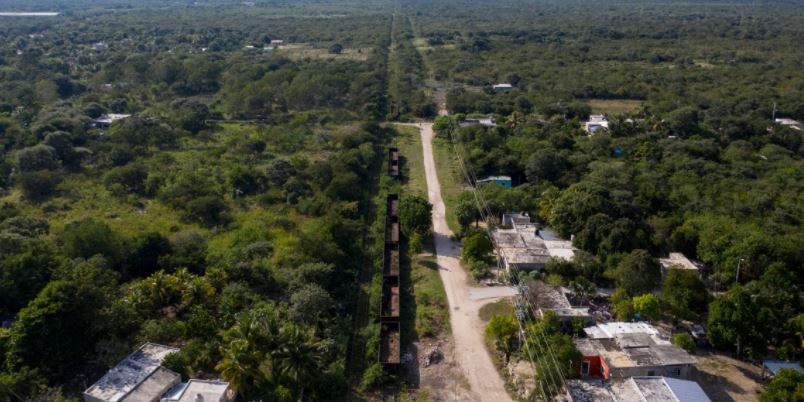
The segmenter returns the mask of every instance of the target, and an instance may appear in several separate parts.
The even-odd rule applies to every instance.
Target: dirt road
[[[469,384],[474,400],[499,402],[512,401],[505,389],[503,380],[494,366],[485,346],[483,336],[484,327],[478,313],[482,306],[499,298],[495,297],[474,300],[470,295],[471,291],[466,273],[459,264],[460,246],[449,238],[452,234],[447,224],[445,214],[445,205],[442,199],[432,148],[433,131],[431,123],[418,124],[421,133],[429,200],[433,206],[433,220],[435,244],[441,279],[445,288],[450,308],[450,322],[455,345],[455,355],[459,368]]]

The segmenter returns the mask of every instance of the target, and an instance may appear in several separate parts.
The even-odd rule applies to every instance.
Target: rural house
[[[684,350],[670,342],[669,336],[665,337],[658,329],[646,323],[611,322],[590,327],[583,329],[587,337],[575,339],[576,348],[582,353],[581,375],[600,378],[605,380],[639,376],[665,376],[677,378],[687,378],[695,359]]]

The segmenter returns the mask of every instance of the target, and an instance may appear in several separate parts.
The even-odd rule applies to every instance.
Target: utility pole
[[[777,108],[777,104],[775,101],[773,104],[772,121],[773,122],[775,122],[775,117]]]
[[[736,273],[735,283],[739,284],[739,278],[741,266],[745,259],[744,258],[740,258],[738,262]]]

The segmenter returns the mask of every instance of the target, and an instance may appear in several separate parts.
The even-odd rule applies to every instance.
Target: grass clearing
[[[457,205],[460,195],[466,189],[464,185],[463,176],[458,162],[452,151],[452,145],[445,139],[437,137],[433,141],[433,150],[435,162],[441,188],[442,198],[445,204],[446,210],[446,217],[448,225],[453,232],[458,232],[460,228],[454,211],[455,205]]]
[[[434,255],[420,255],[414,257],[411,266],[411,277],[414,288],[415,316],[415,323],[416,333],[421,337],[436,337],[440,335],[450,333],[449,316],[449,308],[443,284],[440,278],[439,269]]]
[[[501,299],[501,300],[491,303],[485,305],[480,309],[479,314],[480,318],[485,322],[489,322],[493,316],[503,316],[512,315],[514,310],[510,300],[506,299]]]
[[[421,139],[419,129],[415,127],[399,125],[394,125],[397,132],[395,139],[394,145],[399,148],[402,165],[401,173],[405,182],[405,190],[411,194],[416,194],[426,198],[428,193],[425,175]]]
[[[332,60],[366,61],[372,50],[370,47],[362,48],[344,48],[339,54],[330,53],[328,48],[315,48],[308,44],[295,44],[283,46],[276,50],[277,54],[288,58],[295,61],[307,59]]]
[[[640,100],[627,100],[591,99],[587,101],[594,114],[616,114],[629,113],[638,110],[643,106],[645,102]]]

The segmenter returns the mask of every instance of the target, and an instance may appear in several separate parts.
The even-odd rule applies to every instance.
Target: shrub
[[[696,344],[694,340],[690,334],[686,332],[682,332],[673,336],[673,343],[678,346],[690,353],[695,353],[696,349]]]

